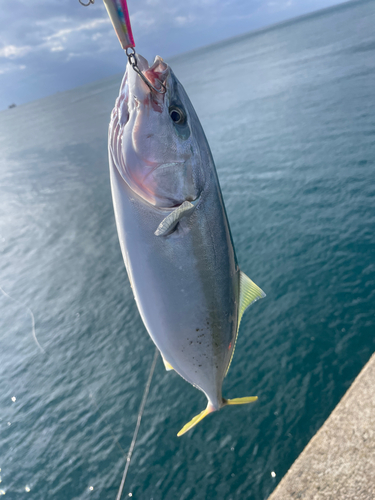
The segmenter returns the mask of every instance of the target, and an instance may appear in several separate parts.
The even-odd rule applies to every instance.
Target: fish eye
[[[185,123],[186,117],[184,111],[177,107],[173,106],[169,108],[169,113],[171,118],[174,123],[180,125]]]

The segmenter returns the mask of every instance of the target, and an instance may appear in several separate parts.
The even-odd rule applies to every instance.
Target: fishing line
[[[96,409],[99,413],[104,421],[105,425],[110,432],[113,438],[115,443],[125,458],[127,457],[126,453],[119,442],[112,428],[105,418],[103,413],[98,405],[95,400],[94,396],[90,391],[89,396]]]
[[[158,356],[158,349],[155,348],[154,358],[151,366],[148,379],[144,391],[138,414],[137,421],[130,447],[127,455],[118,440],[111,427],[106,420],[103,414],[98,406],[92,393],[90,391],[89,395],[96,408],[101,415],[107,428],[109,429],[116,444],[119,449],[126,458],[126,463],[121,482],[116,499],[116,500],[120,500],[125,483],[138,434],[142,418],[150,387]],[[28,311],[32,321],[32,335],[39,349],[40,349],[44,355],[46,352],[37,339],[35,328],[35,318],[33,313],[29,307],[12,297],[0,286],[0,290],[2,294]]]
[[[37,340],[35,328],[35,318],[33,313],[29,307],[17,300],[12,297],[7,293],[0,287],[0,290],[4,296],[8,297],[11,300],[23,307],[27,310],[31,318],[32,322],[32,334],[36,344],[43,354],[46,354],[46,351],[44,349]]]
[[[150,370],[149,375],[144,391],[141,403],[138,414],[137,421],[131,444],[129,449],[123,474],[121,482],[116,498],[116,500],[121,500],[122,493],[130,465],[131,460],[136,441],[140,426],[141,421],[145,406],[151,383],[156,364],[158,357],[158,350],[159,349],[155,348],[154,358]]]
[[[97,404],[93,395],[90,391],[89,395],[91,400],[102,417],[106,426],[110,432],[117,446],[126,459],[126,463],[116,500],[120,500],[129,468],[140,426],[152,379],[158,356],[158,350],[156,347],[148,379],[144,391],[138,414],[137,421],[131,444],[127,455],[122,447],[111,427],[105,418],[101,410]],[[3,295],[27,310],[31,318],[32,324],[32,335],[36,344],[43,354],[46,354],[46,352],[37,339],[35,327],[35,318],[33,313],[29,307],[12,297],[0,286],[0,290]]]

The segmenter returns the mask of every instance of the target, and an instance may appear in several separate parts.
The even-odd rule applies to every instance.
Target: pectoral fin
[[[166,236],[172,233],[176,227],[179,221],[185,216],[190,214],[195,207],[196,206],[188,201],[185,201],[177,208],[166,217],[163,220],[159,225],[154,234],[157,236]]]

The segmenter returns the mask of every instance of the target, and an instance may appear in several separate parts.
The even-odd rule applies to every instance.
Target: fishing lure
[[[129,15],[128,9],[127,5],[126,0],[103,0],[109,16],[111,20],[116,33],[122,47],[125,51],[130,48],[134,48],[135,44],[132,32]]]

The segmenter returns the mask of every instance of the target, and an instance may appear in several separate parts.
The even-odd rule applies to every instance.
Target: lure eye
[[[170,107],[169,109],[169,113],[171,118],[174,123],[179,125],[184,124],[186,119],[185,114],[182,109],[175,107]]]

